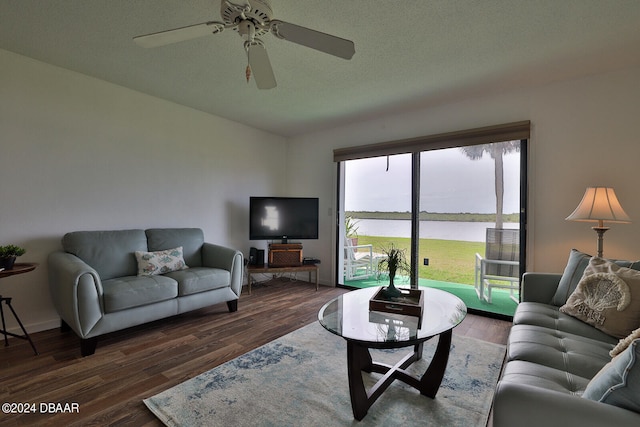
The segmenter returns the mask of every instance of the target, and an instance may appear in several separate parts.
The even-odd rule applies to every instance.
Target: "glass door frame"
[[[420,169],[421,165],[420,153],[431,150],[412,151],[411,210],[411,247],[410,252],[411,276],[410,280],[411,288],[417,289],[419,276],[419,226],[420,204]],[[520,252],[519,256],[520,270],[520,278],[526,271],[527,252],[528,194],[528,152],[529,138],[520,138],[520,224]],[[336,209],[336,239],[335,243],[336,253],[335,259],[336,261],[335,282],[337,286],[345,287],[343,274],[344,268],[344,262],[345,210],[343,193],[345,184],[344,161],[336,161],[337,174]]]

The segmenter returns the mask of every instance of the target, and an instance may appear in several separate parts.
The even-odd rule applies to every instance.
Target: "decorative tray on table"
[[[370,310],[384,312],[393,313],[418,317],[421,322],[424,306],[423,291],[414,289],[400,289],[401,295],[397,297],[389,297],[385,295],[386,288],[382,288],[370,299],[369,306]]]

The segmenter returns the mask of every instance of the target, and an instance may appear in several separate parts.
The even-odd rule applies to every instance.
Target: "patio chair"
[[[492,288],[509,289],[511,299],[519,304],[519,289],[520,279],[519,258],[520,254],[519,247],[519,229],[504,229],[486,228],[486,245],[484,258],[476,252],[475,275],[475,289],[479,299],[491,303],[492,297]]]
[[[376,257],[378,254],[373,253],[373,245],[369,244],[365,245],[353,245],[351,239],[346,238],[344,248],[345,252],[344,269],[344,276],[346,280],[356,280],[369,278],[374,275],[377,269],[377,261]]]

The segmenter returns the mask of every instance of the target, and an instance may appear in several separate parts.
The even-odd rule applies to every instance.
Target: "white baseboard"
[[[59,328],[60,326],[60,318],[48,320],[41,322],[28,324],[24,325],[29,334],[31,334],[43,331]],[[19,325],[15,325],[7,330],[9,332],[18,335],[22,335],[23,333]]]

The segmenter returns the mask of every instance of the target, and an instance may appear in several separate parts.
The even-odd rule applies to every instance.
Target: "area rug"
[[[454,334],[449,361],[443,381],[435,399],[420,395],[418,391],[396,380],[373,405],[364,419],[359,422],[354,419],[349,396],[346,361],[346,341],[328,332],[319,323],[315,322],[143,401],[147,406],[166,426],[356,426],[485,426],[506,347]],[[373,360],[394,364],[412,348],[395,350],[372,350]],[[438,340],[434,339],[425,343],[422,359],[409,368],[413,374],[423,373],[431,358]],[[370,386],[379,378],[379,374],[364,374],[365,380]]]

